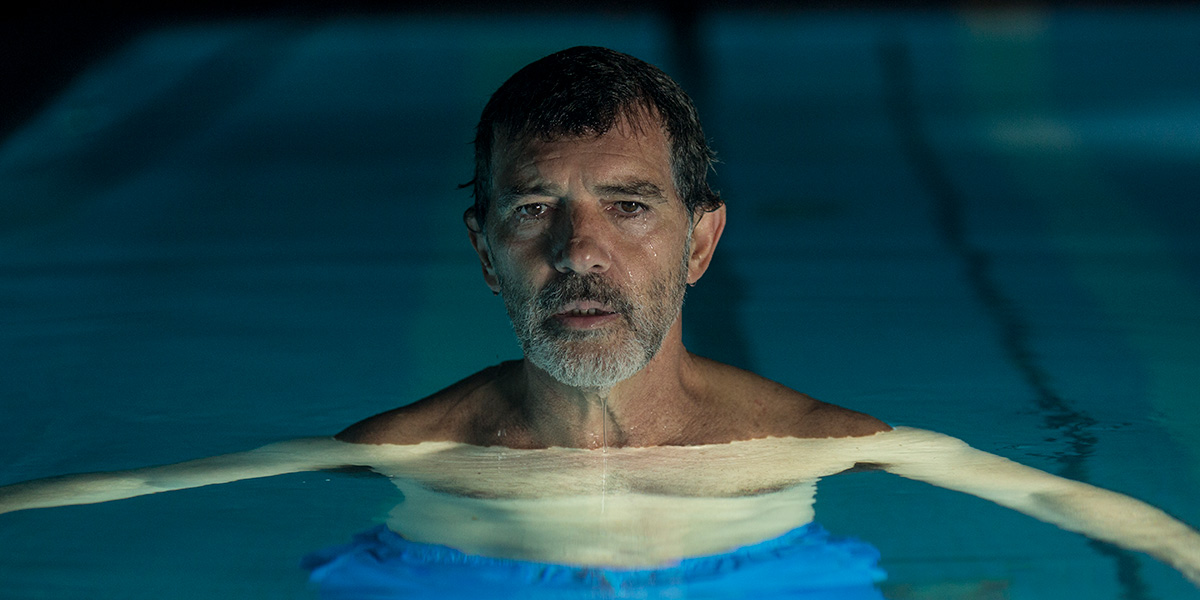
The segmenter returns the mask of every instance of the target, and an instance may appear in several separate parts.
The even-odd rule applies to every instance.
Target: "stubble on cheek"
[[[655,356],[678,315],[686,291],[689,244],[685,245],[683,259],[674,272],[654,282],[643,293],[631,294],[618,288],[600,274],[558,273],[539,290],[530,283],[506,276],[498,278],[503,298],[515,333],[527,359],[561,382],[578,387],[608,387],[635,374]],[[554,319],[554,315],[567,303],[579,300],[600,301],[623,318],[623,327],[592,330],[569,330]]]

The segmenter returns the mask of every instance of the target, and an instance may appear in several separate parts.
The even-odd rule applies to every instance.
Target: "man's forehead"
[[[620,166],[639,173],[640,177],[656,174],[666,179],[663,183],[673,187],[673,174],[670,147],[665,131],[659,126],[633,125],[627,122],[615,124],[606,133],[577,135],[571,134],[551,136],[532,134],[513,135],[504,131],[496,131],[492,156],[492,183],[499,186],[511,184],[516,180],[534,179],[541,175],[537,165],[543,161],[574,155],[589,155],[609,158],[610,166]],[[623,174],[617,172],[612,174],[619,177]]]

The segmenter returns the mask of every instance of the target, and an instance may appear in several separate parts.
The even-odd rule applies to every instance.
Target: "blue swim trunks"
[[[662,567],[630,569],[565,565],[471,555],[445,546],[411,542],[382,526],[357,535],[351,543],[313,553],[301,562],[325,600],[439,599],[450,600],[520,599],[525,600],[573,600],[614,598],[711,600],[724,599],[884,600],[875,584],[886,577],[877,564],[880,553],[871,545],[858,540],[833,537],[819,525],[811,523],[782,536],[722,554],[682,559],[679,563]]]

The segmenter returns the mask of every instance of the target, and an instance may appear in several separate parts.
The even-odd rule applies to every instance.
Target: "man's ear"
[[[707,269],[725,226],[726,211],[724,203],[718,208],[712,211],[700,213],[693,227],[691,252],[688,261],[688,284],[694,284],[699,280]]]
[[[486,236],[476,214],[474,206],[465,211],[463,218],[468,231],[470,241],[480,260],[485,281],[489,288],[495,293],[499,293],[500,288],[491,257]]]

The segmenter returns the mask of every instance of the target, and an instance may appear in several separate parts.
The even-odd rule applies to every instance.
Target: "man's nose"
[[[566,273],[572,271],[579,273],[601,273],[607,270],[611,262],[611,254],[605,240],[605,230],[609,225],[602,216],[587,208],[577,208],[569,211],[568,218],[563,220],[555,246],[554,266],[559,272]]]

